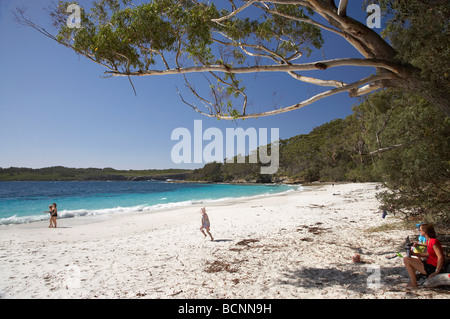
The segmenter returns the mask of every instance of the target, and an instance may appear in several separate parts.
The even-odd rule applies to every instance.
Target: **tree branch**
[[[257,1],[255,0],[251,0],[246,3],[226,16],[219,18],[210,20],[213,22],[219,23],[220,22],[228,19],[234,16],[238,13],[242,11]]]
[[[214,41],[224,45],[236,46],[240,47],[243,52],[248,55],[254,57],[256,56],[270,59],[279,64],[286,64],[291,65],[290,61],[297,59],[302,55],[301,52],[296,52],[290,56],[291,57],[286,58],[262,45],[255,45],[238,42],[229,37],[221,32],[216,32],[233,42],[231,43],[224,42],[217,39],[211,39]],[[297,80],[304,82],[309,83],[315,84],[321,86],[336,87],[340,87],[346,84],[340,81],[330,80],[323,80],[315,78],[303,76],[292,71],[290,71],[287,73]],[[269,54],[252,53],[245,49],[245,47],[250,47],[261,51],[265,51]]]
[[[321,86],[332,87],[341,87],[346,85],[344,82],[335,80],[325,80],[304,76],[296,73],[292,71],[287,73],[292,76],[294,78],[300,81],[317,85]]]
[[[342,16],[346,16],[346,13],[348,0],[340,0],[340,2],[338,8],[338,15]]]
[[[405,146],[405,144],[397,144],[387,147],[381,148],[377,150],[367,153],[363,153],[360,155],[367,156],[371,156],[382,153],[395,149],[400,148]]]
[[[354,89],[360,86],[368,83],[385,79],[389,79],[393,78],[393,74],[380,74],[376,75],[372,75],[360,80],[350,84],[340,87],[329,90],[318,94],[308,99],[296,104],[290,106],[275,110],[259,113],[250,114],[231,117],[231,116],[209,115],[207,116],[228,120],[235,119],[256,118],[278,114],[287,112],[295,110],[306,106],[326,97],[331,96],[336,94]]]
[[[311,19],[301,18],[296,17],[281,13],[275,10],[273,10],[262,8],[264,10],[269,13],[273,14],[289,19],[310,24],[318,27],[323,29],[337,34],[343,37],[344,37],[344,33],[340,31],[324,25]]]
[[[307,0],[314,8],[313,10],[327,20],[330,24],[343,32],[346,40],[366,58],[378,57],[384,59],[394,61],[396,54],[395,49],[390,45],[377,33],[373,30],[369,28],[364,24],[350,17],[339,15],[334,2],[330,3],[326,1],[318,0]]]
[[[370,156],[382,153],[395,149],[405,147],[407,147],[418,142],[421,139],[415,139],[410,141],[409,141],[399,144],[388,146],[389,147],[380,148],[374,151],[372,151],[368,153],[363,153],[360,155],[366,156]]]
[[[193,73],[208,72],[220,72],[242,74],[260,72],[281,72],[298,71],[325,70],[332,67],[347,66],[356,66],[382,68],[397,74],[401,71],[398,65],[385,60],[375,59],[345,58],[300,64],[266,65],[261,66],[239,67],[231,67],[222,64],[218,65],[209,65],[170,69],[168,70],[141,70],[128,73],[115,70],[111,71],[104,71],[114,76],[143,76],[166,75]]]

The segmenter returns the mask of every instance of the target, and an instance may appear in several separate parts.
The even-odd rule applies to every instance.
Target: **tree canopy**
[[[378,0],[379,4],[390,18],[383,38],[371,28],[347,15],[347,1],[315,0],[240,1],[154,0],[135,5],[131,0],[95,0],[89,12],[81,8],[81,28],[73,28],[67,24],[68,6],[74,2],[61,1],[51,9],[51,16],[59,34],[54,35],[25,16],[24,11],[19,10],[17,16],[19,21],[36,29],[45,35],[104,67],[106,74],[113,77],[120,76],[133,77],[178,74],[184,78],[187,90],[197,99],[196,103],[188,102],[180,92],[181,100],[203,115],[225,119],[268,116],[297,109],[338,93],[347,92],[352,96],[362,96],[381,88],[398,87],[417,92],[448,115],[450,111],[448,100],[449,86],[449,20],[450,6],[447,0],[421,1],[417,0],[399,1]],[[328,88],[303,101],[271,110],[253,113],[248,110],[249,97],[240,75],[257,72],[285,72],[296,80]],[[324,43],[322,32],[332,32],[353,46],[360,54],[361,58],[344,58],[299,63],[314,50],[322,49]],[[351,83],[307,76],[306,72],[347,66],[370,67],[375,73]],[[206,90],[198,90],[187,77],[192,73],[201,73],[205,76]]]

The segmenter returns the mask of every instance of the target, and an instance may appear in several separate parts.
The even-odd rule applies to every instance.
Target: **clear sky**
[[[204,117],[191,109],[180,100],[175,87],[184,87],[184,82],[181,76],[146,77],[132,78],[137,92],[136,97],[127,78],[102,78],[104,69],[98,65],[45,37],[33,29],[16,23],[12,13],[16,7],[28,7],[27,15],[38,24],[53,32],[48,14],[44,9],[51,5],[51,0],[0,0],[0,167],[25,167],[38,168],[52,166],[134,169],[194,168],[204,164],[174,164],[171,158],[171,149],[178,142],[171,140],[172,131],[181,126],[193,132],[194,120],[202,120],[203,130],[209,127],[217,127],[225,132],[225,128],[279,128],[280,139],[310,132],[313,128],[337,118],[343,118],[350,114],[352,106],[359,100],[349,98],[347,92],[335,95],[295,111],[274,116],[233,122]],[[274,104],[286,106],[296,103],[323,90],[322,88],[300,82],[285,74],[266,73],[246,75],[249,100],[255,110],[271,108]],[[342,39],[326,31],[321,31],[325,39],[324,55],[326,59],[342,57],[361,57],[357,51]],[[308,72],[303,74],[351,82],[374,72],[373,68],[353,68],[336,68],[326,71],[326,76],[320,71]],[[361,1],[350,1],[349,15],[362,22],[367,18]],[[322,51],[317,51],[307,61],[317,61],[323,59]],[[88,7],[89,0],[81,0],[79,5]]]

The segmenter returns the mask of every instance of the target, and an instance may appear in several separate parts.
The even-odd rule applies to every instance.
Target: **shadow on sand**
[[[351,265],[337,265],[336,268],[313,268],[304,267],[300,269],[283,273],[285,279],[279,282],[282,284],[289,284],[297,287],[310,288],[319,288],[326,289],[327,287],[340,286],[347,290],[362,293],[369,293],[377,282],[381,289],[391,289],[388,287],[395,287],[408,278],[405,268],[400,266],[392,267],[385,267],[377,268],[375,264],[353,264]]]

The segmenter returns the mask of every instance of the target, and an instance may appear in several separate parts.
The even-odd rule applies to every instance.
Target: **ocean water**
[[[52,203],[57,203],[58,211],[58,218],[69,218],[141,211],[150,211],[165,208],[209,203],[234,198],[249,197],[300,190],[301,186],[279,185],[242,185],[222,184],[174,183],[159,181],[136,181],[132,182],[120,181],[113,181],[109,182],[103,181],[33,181],[27,182],[0,182],[0,226],[40,221],[49,219],[49,215],[44,213]]]

